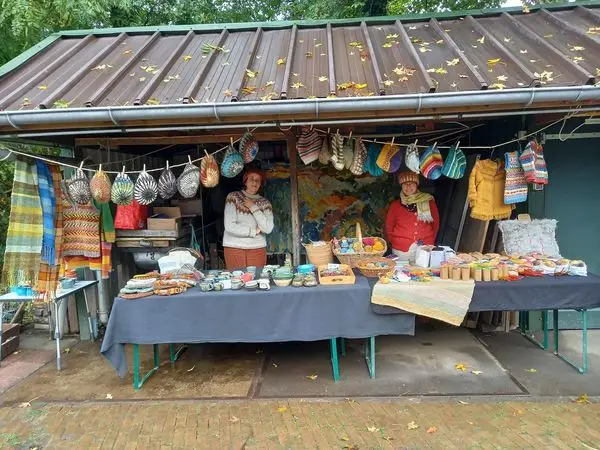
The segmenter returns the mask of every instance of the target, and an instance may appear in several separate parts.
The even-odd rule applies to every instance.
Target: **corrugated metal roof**
[[[600,9],[577,6],[564,10],[538,10],[528,14],[499,12],[494,15],[468,16],[452,19],[430,19],[404,22],[393,19],[313,26],[263,27],[252,29],[193,30],[130,32],[120,30],[112,34],[64,35],[0,79],[0,110],[29,110],[37,108],[112,106],[290,99],[335,96],[360,96],[518,88],[538,85],[542,87],[593,84],[600,78]]]

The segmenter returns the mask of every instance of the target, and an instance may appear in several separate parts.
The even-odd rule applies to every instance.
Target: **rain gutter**
[[[86,124],[112,123],[115,130],[123,130],[128,122],[143,121],[147,123],[151,121],[189,123],[199,119],[216,120],[228,127],[242,126],[236,120],[246,117],[252,117],[254,121],[278,123],[283,116],[302,116],[304,120],[316,121],[324,120],[337,113],[363,113],[371,111],[380,117],[400,111],[414,111],[408,117],[415,115],[443,114],[445,109],[453,109],[477,106],[490,108],[489,113],[495,113],[494,107],[509,106],[525,111],[534,108],[536,104],[554,103],[556,108],[573,106],[593,102],[600,102],[600,87],[579,86],[455,92],[447,93],[432,93],[371,97],[353,97],[329,99],[310,99],[282,100],[267,102],[256,101],[242,102],[164,105],[150,106],[98,107],[66,109],[43,109],[27,111],[0,111],[0,127],[10,126],[23,133],[31,126],[66,126],[75,121],[79,129],[85,128]],[[217,128],[213,125],[207,128]]]

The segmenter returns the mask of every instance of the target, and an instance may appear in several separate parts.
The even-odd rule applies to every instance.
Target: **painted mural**
[[[299,202],[302,238],[303,243],[316,240],[328,240],[332,237],[354,236],[356,224],[360,223],[364,236],[382,236],[386,210],[391,200],[399,196],[399,185],[393,182],[393,176],[388,174],[378,177],[366,176],[356,177],[347,171],[339,172],[332,168],[316,165],[299,167],[298,176]],[[268,182],[265,193],[273,205],[275,219],[275,231],[269,236],[268,251],[278,253],[291,251],[292,242],[290,204],[290,176],[289,165],[279,163],[271,166],[266,170]]]

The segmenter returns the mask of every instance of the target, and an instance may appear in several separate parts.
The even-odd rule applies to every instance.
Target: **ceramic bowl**
[[[214,291],[220,292],[221,291],[224,289],[224,284],[220,282],[216,282],[213,287]]]
[[[199,284],[199,285],[200,290],[203,292],[208,292],[213,290],[214,289],[214,285],[212,282],[206,281],[204,281]]]
[[[241,277],[244,273],[244,272],[240,270],[237,270],[232,272],[232,276],[237,278]]]
[[[245,283],[245,289],[249,291],[253,291],[257,289],[258,287],[258,282],[253,280],[252,280]]]
[[[313,264],[305,264],[298,266],[298,272],[303,274],[310,273],[314,271],[315,267]]]
[[[234,290],[239,290],[244,287],[244,283],[241,279],[237,278],[232,278],[231,281],[231,289]]]
[[[291,277],[289,278],[274,278],[274,282],[276,286],[281,287],[285,287],[289,286],[292,282],[292,278]]]

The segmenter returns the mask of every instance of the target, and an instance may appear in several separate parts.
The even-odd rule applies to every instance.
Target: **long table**
[[[499,281],[489,282],[476,282],[472,300],[468,312],[497,311],[542,311],[543,342],[541,344],[531,336],[527,318],[524,314],[520,316],[520,329],[523,335],[547,351],[549,347],[549,327],[547,317],[547,311],[553,311],[553,353],[558,357],[575,368],[581,373],[587,372],[587,313],[589,309],[600,307],[600,276],[589,273],[587,277],[569,276],[558,276],[530,277],[514,282]],[[579,366],[559,353],[558,310],[575,310],[581,313],[582,321],[582,365]],[[392,307],[372,304],[372,308],[375,313],[383,315],[392,315],[404,312]]]
[[[371,308],[371,288],[366,277],[357,275],[355,285],[321,285],[309,288],[280,287],[274,286],[268,291],[229,290],[205,293],[194,287],[181,294],[168,297],[153,296],[134,300],[115,298],[103,342],[101,352],[111,363],[122,378],[127,374],[126,344],[134,344],[134,388],[139,389],[148,376],[158,369],[158,344],[170,344],[185,343],[247,343],[330,340],[331,344],[334,379],[338,377],[336,338],[368,338],[379,335],[414,335],[414,315],[405,313],[389,315],[376,314]],[[139,344],[154,344],[154,368],[139,381]]]

